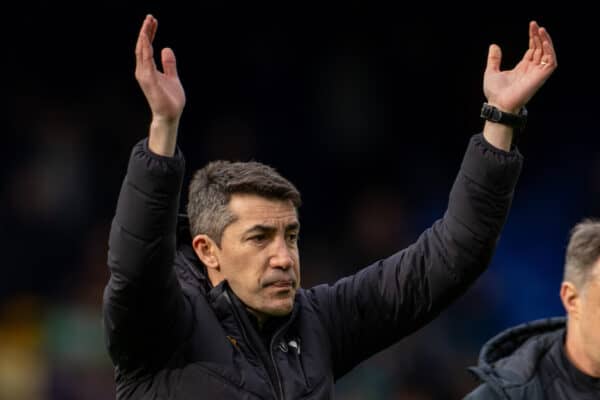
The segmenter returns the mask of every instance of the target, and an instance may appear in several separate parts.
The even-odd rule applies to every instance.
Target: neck
[[[259,330],[262,330],[266,321],[267,321],[268,317],[267,315],[251,308],[247,306],[246,307],[247,311],[256,317],[257,322]]]
[[[570,326],[567,330],[565,345],[565,353],[573,365],[580,371],[589,376],[596,378],[600,378],[600,365],[591,358],[585,351],[582,344],[583,342],[579,331]]]

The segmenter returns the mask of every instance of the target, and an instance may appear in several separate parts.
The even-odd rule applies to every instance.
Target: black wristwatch
[[[527,110],[524,106],[519,112],[519,114],[513,114],[501,111],[495,107],[488,104],[489,103],[484,102],[481,110],[480,117],[487,120],[510,126],[516,129],[521,130],[525,127],[527,120]]]

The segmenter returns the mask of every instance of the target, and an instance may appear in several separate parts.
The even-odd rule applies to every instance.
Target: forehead
[[[231,196],[229,204],[230,211],[236,216],[236,222],[244,225],[256,223],[273,224],[288,224],[298,222],[297,211],[291,200],[280,200],[270,199],[256,195],[250,194],[235,194]]]

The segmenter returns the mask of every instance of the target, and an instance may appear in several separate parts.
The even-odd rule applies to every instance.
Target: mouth
[[[272,287],[280,289],[293,289],[295,286],[295,282],[292,280],[276,280],[278,281],[271,282],[266,284],[265,286],[268,287]]]

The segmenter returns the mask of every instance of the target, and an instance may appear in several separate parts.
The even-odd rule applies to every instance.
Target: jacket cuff
[[[133,147],[129,161],[128,170],[127,174],[130,181],[135,182],[141,190],[149,192],[158,192],[169,193],[179,191],[181,188],[185,167],[185,159],[181,150],[178,146],[173,157],[162,156],[152,152],[148,147],[148,138],[144,138]],[[156,179],[147,179],[148,175]]]
[[[508,193],[513,191],[515,187],[522,168],[523,157],[517,148],[513,147],[509,152],[496,148],[486,141],[481,132],[471,137],[466,153],[461,166],[461,170],[466,177],[484,187],[488,187],[491,191],[502,193]]]

